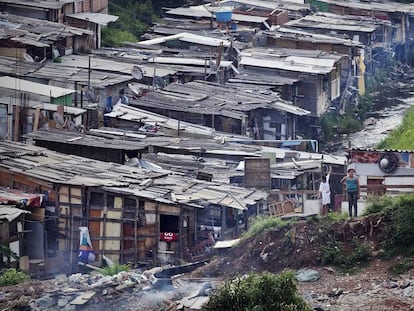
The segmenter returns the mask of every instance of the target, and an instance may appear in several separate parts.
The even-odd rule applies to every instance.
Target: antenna
[[[143,73],[141,69],[137,66],[133,66],[131,72],[131,74],[135,79],[140,80],[143,78]]]

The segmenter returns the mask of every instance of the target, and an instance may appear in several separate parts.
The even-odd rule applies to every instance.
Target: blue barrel
[[[231,21],[232,19],[232,12],[230,11],[218,11],[215,13],[216,17],[216,21],[222,23],[226,23]]]

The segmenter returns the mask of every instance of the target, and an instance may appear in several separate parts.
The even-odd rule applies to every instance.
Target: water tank
[[[219,11],[215,12],[216,17],[216,21],[220,23],[227,23],[231,21],[232,19],[232,13],[231,11],[223,10],[224,11]]]

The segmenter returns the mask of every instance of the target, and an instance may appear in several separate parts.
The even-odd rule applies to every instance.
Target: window
[[[164,232],[179,233],[179,218],[178,216],[166,215],[160,215],[160,232]]]

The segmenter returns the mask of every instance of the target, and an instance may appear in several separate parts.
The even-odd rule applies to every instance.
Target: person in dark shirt
[[[349,218],[350,216],[351,220],[353,216],[352,211],[354,211],[354,217],[357,217],[358,208],[357,207],[357,201],[360,197],[360,185],[359,180],[355,175],[355,170],[351,168],[347,170],[348,174],[348,175],[343,177],[340,182],[345,185],[348,199]]]

